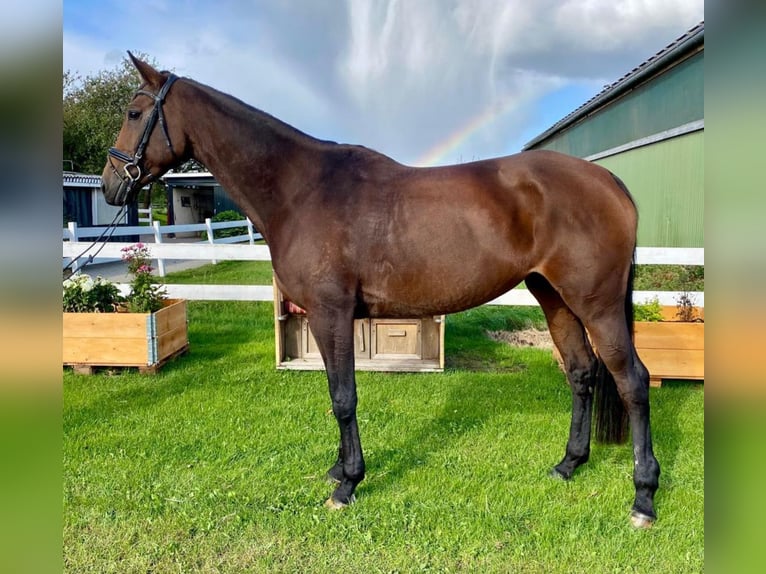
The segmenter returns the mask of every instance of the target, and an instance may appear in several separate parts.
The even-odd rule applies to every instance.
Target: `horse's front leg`
[[[333,412],[338,423],[340,434],[340,444],[338,460],[329,473],[332,478],[340,482],[325,505],[331,508],[340,508],[354,501],[354,489],[364,477],[365,467],[359,435],[356,415],[357,399],[354,367],[353,324],[353,310],[325,310],[309,314],[309,322],[326,367]]]

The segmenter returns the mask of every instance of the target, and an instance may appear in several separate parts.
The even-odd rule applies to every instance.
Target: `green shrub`
[[[233,210],[226,210],[216,214],[211,220],[213,222],[238,221],[246,218],[240,213]],[[214,239],[243,235],[247,233],[247,227],[237,227],[233,228],[221,229],[214,230]]]
[[[704,266],[678,265],[637,265],[635,269],[635,278],[634,289],[653,291],[657,290],[680,291],[704,291]]]
[[[121,249],[122,255],[122,260],[126,262],[131,275],[130,292],[126,300],[126,305],[129,312],[136,313],[151,313],[163,308],[166,297],[166,288],[154,284],[156,278],[152,273],[151,259],[149,250],[147,246],[140,242]]]
[[[663,320],[662,309],[657,296],[646,303],[638,304],[634,304],[634,321],[642,321],[657,322]]]
[[[63,281],[63,311],[80,313],[89,312],[100,312],[104,313],[115,312],[119,304],[124,301],[116,285],[99,276],[94,279],[87,274],[77,273]]]

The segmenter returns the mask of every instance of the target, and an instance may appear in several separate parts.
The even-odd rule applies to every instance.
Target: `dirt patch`
[[[544,349],[553,349],[554,345],[550,334],[547,330],[528,329],[516,331],[486,331],[487,335],[490,339],[501,342],[504,342],[513,346],[524,347],[532,347]]]
[[[479,357],[468,353],[462,353],[459,352],[448,355],[445,359],[447,369],[458,369],[476,372],[507,373],[519,373],[527,370],[527,365],[523,363],[518,363],[500,362],[486,358]]]

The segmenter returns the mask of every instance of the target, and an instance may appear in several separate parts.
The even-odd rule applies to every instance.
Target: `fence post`
[[[69,242],[77,242],[77,224],[73,221],[69,221],[67,227],[67,231],[69,235]],[[69,265],[72,261],[73,258],[69,257],[66,261],[66,264]],[[76,271],[77,267],[71,271]]]
[[[73,242],[77,242],[78,239],[77,234],[77,223],[73,221],[69,221],[71,222],[68,222],[68,231],[70,235],[70,239],[69,240]]]
[[[254,244],[254,230],[253,225],[249,217],[246,217],[247,226],[247,230],[249,238],[249,244],[252,245]]]
[[[160,223],[157,219],[151,222],[154,232],[155,243],[162,243],[162,235],[160,227]],[[164,277],[165,275],[164,260],[157,257],[159,277]]]
[[[213,231],[211,218],[205,218],[205,222],[208,238],[208,242],[212,245],[214,245],[214,231]],[[212,264],[217,264],[217,259],[211,259]]]

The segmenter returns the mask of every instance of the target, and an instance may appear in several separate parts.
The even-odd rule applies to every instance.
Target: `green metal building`
[[[704,179],[704,21],[692,29],[525,145],[523,150],[550,149],[587,159],[604,166],[619,176],[626,184],[635,198],[639,211],[638,244],[647,247],[703,247]]]

